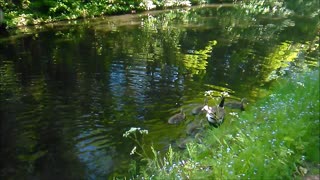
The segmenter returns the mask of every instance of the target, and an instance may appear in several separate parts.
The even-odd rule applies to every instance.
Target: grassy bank
[[[89,1],[85,0],[56,0],[34,1],[25,0],[17,1],[8,1],[0,0],[0,25],[8,28],[12,28],[21,26],[47,23],[62,20],[68,20],[82,18],[90,18],[105,15],[113,15],[129,13],[134,13],[154,9],[163,9],[175,7],[179,7],[195,5],[207,2],[203,0],[169,0],[165,1],[157,0],[107,0],[109,1],[101,0],[93,0]]]
[[[187,149],[183,152],[179,151],[175,151],[170,148],[164,156],[160,156],[154,149],[153,158],[147,159],[147,166],[143,167],[139,172],[134,172],[141,175],[133,175],[138,178],[167,179],[235,179],[241,178],[262,179],[287,179],[304,176],[311,174],[318,174],[319,152],[319,71],[314,71],[301,74],[296,74],[276,82],[272,93],[252,106],[246,112],[236,115],[228,115],[223,125],[219,128],[208,128],[202,135],[202,143],[193,142],[187,145]]]

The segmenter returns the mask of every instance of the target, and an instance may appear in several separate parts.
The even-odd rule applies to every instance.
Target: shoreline
[[[1,27],[0,31],[5,30],[9,32],[18,29],[22,29],[29,28],[33,29],[33,27],[37,28],[39,26],[49,26],[53,27],[58,26],[62,26],[70,24],[70,22],[75,21],[94,21],[97,19],[103,19],[107,18],[114,19],[118,19],[127,20],[131,18],[148,15],[156,15],[168,11],[180,9],[193,9],[204,8],[209,7],[207,8],[212,8],[217,7],[215,8],[224,7],[231,7],[235,5],[232,3],[224,3],[222,4],[206,4],[187,6],[175,6],[163,9],[158,9],[144,10],[139,12],[135,12],[133,8],[131,11],[133,13],[125,13],[105,14],[89,17],[80,17],[72,18],[68,19],[68,18],[59,19],[58,20],[59,16],[57,16],[51,19],[50,16],[43,19],[42,20],[43,17],[37,19],[33,19],[33,22],[29,19],[25,19],[26,23],[27,24],[17,24],[14,26],[9,26],[4,23],[1,23],[2,22],[4,22],[3,13],[0,12],[0,26]],[[22,18],[20,17],[15,17],[18,18]]]

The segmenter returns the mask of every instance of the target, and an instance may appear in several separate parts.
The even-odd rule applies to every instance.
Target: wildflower
[[[297,82],[297,84],[303,87],[304,87],[304,84],[301,82]]]
[[[140,134],[148,134],[148,130],[139,130]]]
[[[213,90],[207,90],[209,91],[205,91],[205,95],[207,96],[208,94],[210,96],[213,92]]]
[[[236,117],[240,117],[238,115],[238,113],[234,112],[230,112],[229,114]]]
[[[130,155],[133,155],[136,151],[136,146],[131,150]]]
[[[140,127],[136,128],[138,127],[131,127],[130,130],[126,131],[123,135],[123,137],[127,137],[132,133],[138,131],[139,131],[140,134],[148,134],[148,130],[141,130],[141,128]]]
[[[137,131],[135,130],[140,130],[140,128],[132,127],[131,126],[130,130],[126,131],[123,135],[123,137],[128,137],[131,133]]]
[[[227,151],[228,154],[230,152],[230,148],[228,146]]]
[[[287,150],[287,154],[291,155],[292,154],[295,152],[293,151],[292,150],[288,148]]]
[[[222,96],[229,97],[230,96],[228,92],[225,91],[221,93]]]

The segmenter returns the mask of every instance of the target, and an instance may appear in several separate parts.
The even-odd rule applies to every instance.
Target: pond
[[[146,146],[153,146],[160,151],[164,151],[178,139],[186,136],[186,122],[178,125],[168,125],[168,118],[183,108],[187,116],[187,121],[197,120],[196,116],[191,116],[191,109],[196,105],[203,103],[205,91],[211,91],[215,97],[226,91],[230,96],[226,101],[247,98],[251,105],[260,97],[265,95],[270,83],[279,76],[287,74],[294,68],[302,68],[317,62],[308,53],[317,33],[316,20],[312,18],[297,17],[293,18],[281,18],[251,17],[240,13],[231,6],[207,6],[153,12],[56,23],[32,28],[28,27],[20,32],[0,38],[1,134],[1,177],[9,179],[103,179],[128,176],[129,164],[133,158],[130,153],[135,144],[132,140],[122,137],[132,127],[140,127],[149,131],[146,140]],[[219,98],[212,98],[209,103],[218,104]]]

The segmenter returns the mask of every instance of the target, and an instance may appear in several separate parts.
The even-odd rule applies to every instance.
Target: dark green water
[[[1,176],[5,179],[105,179],[115,177],[123,177],[128,175],[128,164],[133,157],[129,155],[135,143],[123,137],[123,133],[133,127],[140,127],[149,131],[146,141],[148,146],[153,144],[156,149],[162,151],[181,137],[185,136],[186,124],[176,125],[169,125],[166,120],[182,107],[186,110],[188,120],[195,119],[189,112],[194,105],[203,103],[204,91],[212,90],[217,95],[227,90],[233,99],[247,98],[251,102],[264,95],[265,90],[276,76],[285,74],[294,69],[300,69],[317,62],[313,47],[316,42],[317,20],[303,17],[287,18],[253,18],[240,13],[231,7],[208,7],[185,10],[158,12],[151,15],[130,15],[100,18],[88,21],[78,21],[44,26],[38,29],[27,29],[14,35],[0,38],[1,134]],[[218,101],[211,100],[212,105]]]

